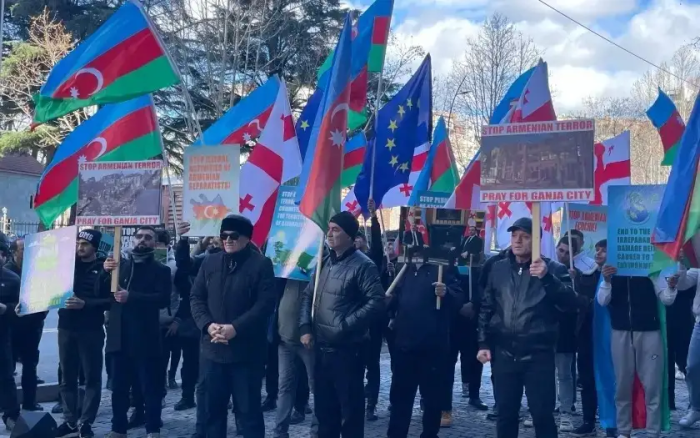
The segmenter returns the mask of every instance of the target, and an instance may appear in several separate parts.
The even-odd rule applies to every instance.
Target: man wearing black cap
[[[140,226],[133,237],[133,248],[128,258],[122,260],[118,265],[110,256],[104,263],[104,271],[109,274],[118,267],[119,283],[119,290],[113,294],[113,298],[109,313],[109,323],[107,331],[106,353],[112,353],[113,372],[112,407],[113,413],[111,438],[126,438],[128,424],[127,415],[129,407],[129,390],[133,380],[130,376],[137,375],[144,397],[147,438],[156,438],[160,436],[163,382],[161,359],[162,353],[159,318],[160,310],[170,304],[172,285],[170,268],[154,259],[157,231],[151,226]],[[110,275],[101,275],[100,286],[109,294],[111,290]]]
[[[211,254],[204,259],[191,291],[191,312],[198,327],[202,332],[202,349],[204,373],[208,438],[223,438],[227,436],[227,412],[228,400],[232,394],[243,428],[244,438],[262,438],[266,435],[261,406],[261,388],[267,349],[267,329],[276,301],[275,279],[272,262],[261,254],[250,240],[253,233],[253,225],[248,219],[238,215],[230,215],[222,220],[220,235],[224,248],[223,252]]]
[[[570,286],[567,268],[559,263],[532,254],[532,221],[528,218],[519,218],[508,230],[511,234],[511,248],[504,259],[495,262],[492,266],[483,295],[479,316],[479,360],[483,363],[492,361],[495,396],[498,401],[497,438],[517,438],[519,426],[519,410],[524,386],[537,437],[556,437],[558,433],[553,414],[556,400],[555,371],[555,352],[557,341],[559,311],[576,308],[577,296]]]
[[[20,407],[18,403],[16,383],[13,374],[13,361],[11,341],[11,325],[13,321],[13,312],[19,301],[20,285],[20,278],[10,270],[4,267],[10,256],[9,247],[0,239],[0,409],[3,413],[2,420],[8,430],[12,430],[20,414]],[[0,238],[5,236],[0,233]]]
[[[56,437],[80,436],[81,438],[94,436],[91,426],[95,420],[101,400],[101,382],[103,362],[102,354],[104,343],[104,312],[110,308],[111,300],[109,290],[97,287],[104,260],[97,257],[97,252],[102,236],[98,230],[86,229],[78,233],[73,295],[66,303],[66,308],[58,310],[58,341],[61,376],[60,389],[64,418],[64,422],[57,431]],[[85,378],[85,393],[82,403],[82,409],[78,412],[78,378],[81,368]]]
[[[384,294],[377,267],[367,256],[354,248],[353,241],[360,227],[357,220],[350,212],[343,212],[331,217],[326,238],[331,251],[323,260],[318,283],[320,289],[314,292],[314,281],[305,289],[302,300],[300,315],[301,342],[307,348],[315,347],[314,407],[319,424],[318,438],[340,437],[355,438],[364,437],[363,343],[368,337],[368,329],[384,313]]]

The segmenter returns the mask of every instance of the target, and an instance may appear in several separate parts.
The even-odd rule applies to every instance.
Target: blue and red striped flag
[[[685,124],[676,107],[672,100],[659,88],[659,94],[656,100],[647,111],[646,113],[653,125],[658,131],[661,138],[664,151],[664,157],[661,163],[662,166],[669,166],[673,164],[682,137],[685,129]]]
[[[342,164],[347,128],[351,82],[350,69],[352,59],[352,24],[348,13],[333,57],[332,66],[327,76],[327,80],[323,87],[323,94],[313,126],[298,187],[295,201],[299,206],[300,212],[318,225],[324,231],[331,217],[340,212]]]

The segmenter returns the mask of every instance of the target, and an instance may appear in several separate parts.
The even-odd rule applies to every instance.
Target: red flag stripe
[[[94,161],[101,150],[101,144],[93,141],[84,146],[74,154],[52,167],[43,178],[35,199],[35,205],[38,206],[58,195],[78,176],[78,160],[81,156],[85,156],[87,161]],[[110,152],[127,143],[145,135],[157,129],[153,108],[149,106],[133,112],[118,120],[101,132],[96,138],[103,137],[107,145],[105,154]]]
[[[435,158],[433,162],[433,166],[431,170],[431,182],[435,181],[446,172],[450,169],[451,165],[447,143],[445,140],[437,145],[438,150],[436,152]]]
[[[259,217],[254,227],[253,235],[251,239],[258,247],[262,247],[266,241],[270,231],[274,214],[279,189],[276,189],[272,195],[265,202],[263,206]]]
[[[366,105],[368,89],[368,76],[367,65],[365,65],[360,73],[352,80],[349,105],[351,109],[356,112],[362,112]]]
[[[659,130],[659,134],[662,140],[662,142],[665,151],[667,151],[680,140],[684,132],[685,126],[679,122],[680,115],[675,111],[674,113]]]
[[[150,28],[146,28],[123,41],[96,58],[67,79],[64,83],[57,88],[53,95],[54,98],[71,98],[71,88],[76,88],[79,92],[79,98],[85,98],[94,93],[98,86],[97,79],[94,74],[84,70],[95,69],[101,74],[103,82],[100,89],[107,87],[117,79],[149,63],[164,54],[162,47]]]
[[[425,163],[427,159],[427,152],[422,152],[418,155],[414,155],[412,162],[411,171],[412,172],[421,171],[424,167]]]
[[[244,138],[244,134],[247,133],[253,138],[257,138],[261,134],[261,130],[265,127],[274,105],[271,105],[262,113],[254,117],[250,117],[251,121],[256,119],[260,122],[252,125],[247,123],[224,139],[221,144],[236,144],[241,145],[245,142]]]
[[[254,165],[262,170],[281,185],[281,181],[283,173],[283,158],[264,145],[259,143],[254,149],[250,156],[247,163]]]
[[[372,34],[372,44],[382,45],[386,45],[388,36],[389,25],[391,17],[384,16],[380,16],[374,18],[374,24]]]
[[[362,147],[349,152],[344,155],[343,164],[344,169],[349,169],[349,168],[363,164],[365,151],[365,147]]]

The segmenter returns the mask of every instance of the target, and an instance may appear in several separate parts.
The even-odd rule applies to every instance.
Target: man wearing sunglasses
[[[163,387],[161,339],[159,319],[161,309],[165,308],[170,304],[172,285],[170,268],[154,259],[157,231],[151,226],[143,226],[138,228],[133,238],[133,248],[128,258],[122,260],[118,265],[112,257],[107,258],[104,264],[105,273],[101,277],[101,288],[111,289],[110,273],[119,267],[119,290],[113,295],[114,299],[110,309],[110,319],[107,331],[106,353],[113,353],[112,432],[109,438],[126,438],[128,425],[127,414],[130,405],[129,392],[132,380],[129,376],[136,375],[144,397],[147,438],[159,438],[161,423],[161,399]]]
[[[245,216],[231,215],[222,220],[220,235],[224,251],[206,256],[190,292],[191,312],[198,327],[202,332],[202,350],[205,386],[207,438],[225,438],[227,434],[227,411],[228,401],[232,394],[243,428],[244,438],[265,438],[265,429],[261,407],[261,389],[267,350],[267,328],[276,302],[275,280],[272,262],[261,254],[250,240],[253,234],[253,225]]]

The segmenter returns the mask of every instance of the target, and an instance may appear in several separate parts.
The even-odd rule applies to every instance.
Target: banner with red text
[[[593,161],[594,153],[594,120],[569,120],[561,121],[539,122],[482,126],[482,132],[480,161],[481,169],[481,188],[480,201],[484,203],[501,202],[562,202],[589,201],[594,199]]]
[[[190,223],[190,232],[186,235],[196,237],[219,236],[221,222],[228,214],[239,214],[240,146],[221,145],[199,148],[191,147],[185,149],[183,172],[184,177],[183,192],[183,220]],[[256,184],[249,180],[248,184]]]
[[[595,259],[595,244],[607,238],[607,206],[598,206],[582,204],[568,204],[569,218],[564,217],[561,232],[562,236],[571,229],[580,231],[583,235],[583,243],[581,251],[592,259]],[[574,231],[572,235],[577,233]]]
[[[99,162],[85,162],[79,164],[79,181],[76,226],[104,226],[108,227],[121,226],[157,225],[161,223],[161,171],[164,164],[159,159],[149,161]]]

